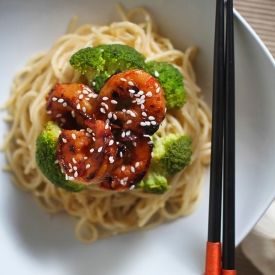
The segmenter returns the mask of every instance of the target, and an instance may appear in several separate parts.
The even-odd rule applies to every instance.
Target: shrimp
[[[110,126],[103,121],[90,119],[84,122],[90,127],[88,127],[79,131],[75,130],[62,130],[59,136],[58,141],[57,151],[56,155],[62,170],[66,175],[66,179],[85,184],[91,184],[100,182],[102,177],[103,177],[122,164],[124,153],[127,151],[124,145],[115,142]]]
[[[95,99],[98,95],[92,91],[89,87],[83,84],[74,83],[60,84],[58,82],[50,92],[46,99],[47,100],[46,109],[49,115],[51,120],[55,122],[63,128],[68,129],[74,129],[79,128],[79,125],[84,126],[87,119],[92,117],[93,111],[93,107]]]
[[[121,135],[122,137],[120,141],[125,144],[128,151],[124,159],[123,163],[111,172],[103,181],[99,183],[99,187],[104,189],[113,190],[126,190],[131,189],[145,177],[149,168],[150,164],[152,148],[152,141],[148,136],[131,134],[127,135],[124,130],[123,130]]]
[[[95,109],[97,119],[108,120],[113,124],[127,130],[131,130],[138,133],[149,135],[154,134],[158,129],[165,116],[166,108],[166,103],[163,89],[158,81],[148,73],[147,73],[142,70],[137,69],[133,70],[128,70],[111,76],[106,82],[102,88],[95,102]]]

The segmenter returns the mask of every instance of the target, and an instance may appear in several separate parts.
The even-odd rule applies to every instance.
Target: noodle
[[[57,40],[49,51],[38,54],[31,58],[25,67],[16,75],[12,84],[10,97],[5,107],[8,111],[8,120],[11,124],[11,128],[5,139],[4,148],[9,164],[8,170],[12,171],[14,175],[12,179],[17,186],[32,193],[41,207],[45,210],[52,213],[63,211],[76,218],[76,235],[79,240],[86,242],[90,242],[116,234],[132,231],[151,228],[160,224],[168,219],[174,219],[192,213],[198,204],[201,194],[201,187],[204,178],[206,167],[209,162],[210,146],[211,114],[200,93],[200,89],[196,84],[195,74],[191,63],[196,51],[196,47],[190,47],[184,52],[175,49],[169,40],[159,35],[148,11],[142,8],[131,10],[127,16],[120,7],[119,10],[123,21],[113,23],[108,26],[84,25],[74,31],[75,19],[71,23],[68,34],[64,35]],[[171,133],[188,134],[193,138],[192,146],[193,152],[190,165],[173,177],[168,179],[171,187],[167,192],[161,195],[154,195],[138,190],[134,190],[123,192],[114,192],[100,189],[96,186],[91,185],[80,193],[70,193],[51,184],[43,175],[38,168],[35,159],[35,149],[36,138],[42,130],[48,119],[45,107],[45,97],[56,83],[79,82],[85,81],[82,76],[71,67],[68,62],[72,54],[80,49],[85,47],[113,43],[118,43],[130,45],[145,56],[147,61],[151,60],[164,61],[174,64],[184,76],[184,83],[188,96],[187,102],[180,110],[168,111],[157,133],[160,137]],[[134,18],[138,15],[142,15],[143,19],[142,23],[134,23]]]

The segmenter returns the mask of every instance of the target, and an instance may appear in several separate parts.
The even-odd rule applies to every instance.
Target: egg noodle
[[[31,192],[42,208],[51,213],[63,211],[76,218],[76,235],[79,240],[86,242],[90,242],[119,233],[151,228],[171,219],[175,219],[193,212],[199,201],[206,168],[210,160],[210,150],[211,114],[201,95],[200,89],[196,84],[196,77],[191,64],[196,52],[196,47],[190,47],[184,52],[175,49],[170,41],[157,33],[157,29],[148,11],[143,8],[135,8],[127,14],[118,6],[122,21],[106,25],[84,25],[73,31],[74,19],[68,33],[60,37],[54,44],[50,50],[36,55],[30,59],[26,66],[16,75],[12,84],[10,97],[5,106],[8,112],[7,119],[11,125],[10,130],[5,137],[4,148],[9,165],[5,168],[13,173],[12,181],[20,188]],[[161,195],[148,194],[139,189],[121,192],[103,190],[94,185],[88,186],[85,190],[78,193],[71,193],[55,186],[46,179],[40,171],[35,161],[36,139],[49,119],[45,107],[45,98],[56,83],[85,82],[84,78],[70,66],[69,61],[71,55],[83,47],[115,43],[126,44],[133,47],[149,60],[166,61],[175,65],[183,75],[185,88],[188,95],[187,103],[179,110],[168,112],[157,133],[160,137],[170,133],[187,134],[192,137],[192,146],[193,152],[190,165],[173,177],[168,179],[171,187],[168,191]],[[141,23],[133,23],[137,16],[144,18]]]

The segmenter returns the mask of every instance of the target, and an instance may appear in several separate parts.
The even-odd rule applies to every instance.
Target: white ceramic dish
[[[0,212],[1,274],[43,274],[60,275],[91,274],[117,275],[156,274],[161,275],[174,274],[195,275],[204,273],[205,244],[207,235],[208,195],[208,177],[205,182],[201,204],[194,214],[148,231],[117,236],[88,245],[80,244],[74,236],[74,223],[67,216],[59,214],[50,219],[48,215],[41,210],[30,195],[19,190],[12,185],[8,174],[1,172]],[[274,60],[256,35],[236,12],[235,23],[236,84],[236,110],[237,124],[236,135],[237,139],[236,146],[237,159],[236,168],[236,245],[240,242],[264,212],[275,196],[274,179],[275,148],[274,144],[275,126],[273,119],[275,115],[275,69]],[[115,10],[115,0],[105,1],[81,0],[77,1],[53,0],[46,1],[24,0],[0,1],[1,73],[1,103],[8,99],[10,86],[13,76],[27,61],[34,53],[50,48],[55,39],[64,33],[72,16],[76,14],[80,16],[80,22],[107,23],[119,18]],[[200,48],[195,65],[199,82],[204,91],[205,96],[211,103],[213,45],[215,0],[178,0],[164,1],[124,0],[126,10],[141,5],[150,9],[162,33],[170,38],[177,47],[184,50],[187,45],[195,44]],[[7,127],[1,118],[1,144]],[[0,165],[5,164],[5,157],[0,154]]]

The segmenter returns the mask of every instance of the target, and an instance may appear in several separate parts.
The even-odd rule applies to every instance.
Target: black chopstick
[[[225,88],[224,133],[224,171],[223,214],[223,232],[222,265],[222,269],[227,270],[235,270],[235,78],[234,55],[234,39],[233,16],[233,0],[227,0],[227,7],[226,40],[226,47],[225,70],[226,74],[225,81]]]
[[[212,143],[211,154],[210,177],[209,202],[208,229],[208,234],[206,254],[206,260],[205,275],[230,274],[235,274],[235,173],[235,88],[234,49],[233,0],[227,0],[226,33],[226,49],[224,52],[224,0],[217,0],[216,5],[215,39],[214,44],[213,100],[212,103]],[[221,217],[222,201],[223,203],[223,229],[222,256],[221,255]],[[223,191],[223,201],[222,198],[222,189]]]

